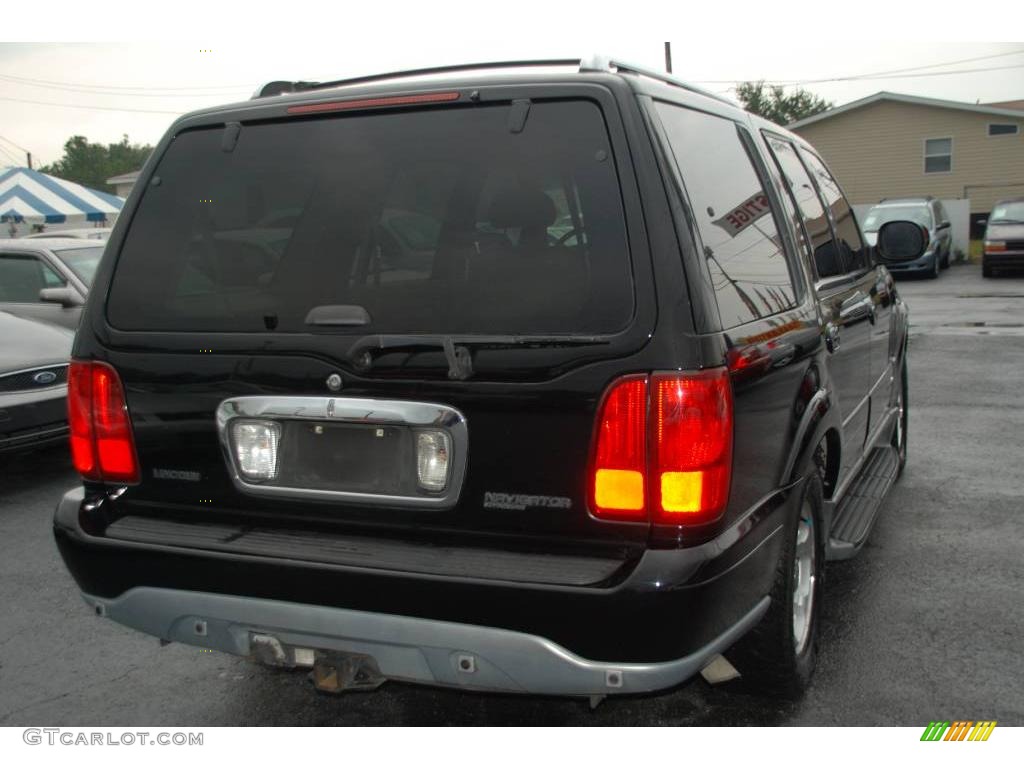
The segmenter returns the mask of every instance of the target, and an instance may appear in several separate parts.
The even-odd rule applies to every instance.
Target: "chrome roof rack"
[[[580,59],[547,59],[543,60],[533,60],[469,63],[390,72],[322,82],[299,82],[275,81],[267,84],[256,93],[253,98],[258,98],[294,92],[340,87],[401,78],[479,70],[536,67],[580,66]]]
[[[724,97],[674,77],[670,74],[648,69],[604,56],[595,55],[580,61],[580,71],[591,71],[614,72],[638,75],[657,80],[669,85],[675,86],[735,107],[733,102]]]
[[[284,94],[340,87],[419,76],[496,69],[563,67],[576,67],[579,72],[613,72],[643,76],[702,95],[733,106],[733,102],[723,97],[663,73],[637,66],[605,56],[595,55],[581,59],[547,59],[470,63],[397,71],[322,82],[298,81],[275,81],[268,83],[258,90],[252,98],[262,98]]]

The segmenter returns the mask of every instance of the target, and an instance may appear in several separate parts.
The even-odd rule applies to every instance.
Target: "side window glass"
[[[765,132],[764,137],[783,181],[782,185],[794,208],[794,227],[805,253],[809,256],[813,256],[815,248],[826,240],[830,240],[831,236],[821,203],[812,185],[792,143]]]
[[[46,264],[39,262],[43,273],[44,282],[46,283],[46,287],[62,287],[66,284],[65,280]]]
[[[0,301],[23,303],[34,303],[39,301],[39,293],[43,288],[64,286],[65,282],[50,268],[34,256],[22,254],[0,254]]]
[[[831,228],[822,201],[792,143],[773,136],[766,136],[772,154],[784,179],[787,190],[801,216],[806,239],[805,243],[813,257],[819,279],[843,274],[844,268],[833,240]]]
[[[829,210],[836,234],[836,248],[845,262],[847,271],[856,271],[870,266],[870,259],[861,237],[858,225],[851,208],[835,180],[818,157],[811,152],[802,152],[809,169],[813,175]]]
[[[726,119],[662,102],[655,102],[691,203],[716,294],[723,327],[728,328],[775,314],[795,306],[796,291],[775,219],[768,198],[735,124]]]

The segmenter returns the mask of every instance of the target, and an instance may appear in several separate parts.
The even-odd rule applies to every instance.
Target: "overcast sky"
[[[531,36],[454,36],[439,47],[437,38],[404,39],[401,45],[383,44],[379,36],[354,34],[341,45],[317,45],[285,35],[286,41],[251,43],[0,43],[0,166],[24,162],[24,154],[9,142],[31,151],[37,166],[59,159],[66,138],[77,133],[97,142],[115,142],[125,133],[133,143],[156,143],[175,116],[196,108],[248,98],[259,85],[273,79],[329,79],[405,68],[472,61],[579,56],[596,50],[656,69],[663,66],[663,42],[601,41],[565,33],[557,43],[533,42]],[[1024,99],[1024,43],[904,43],[896,45],[853,43],[812,44],[796,34],[792,41],[748,42],[740,46],[724,44],[722,39],[683,40],[672,44],[675,75],[725,93],[733,81],[755,79],[774,81],[816,81],[922,67],[917,73],[926,76],[805,83],[804,87],[839,105],[882,90],[969,102]],[[967,69],[981,71],[944,75],[934,73]]]

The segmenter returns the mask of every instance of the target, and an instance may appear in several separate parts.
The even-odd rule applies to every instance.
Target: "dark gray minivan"
[[[1000,269],[1024,269],[1024,196],[999,201],[994,206],[988,219],[984,239],[982,267],[984,277],[993,277]]]

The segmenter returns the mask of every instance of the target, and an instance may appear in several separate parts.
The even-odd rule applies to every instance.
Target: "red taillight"
[[[727,368],[718,368],[692,373],[677,373],[627,377],[616,382],[608,391],[599,410],[590,483],[590,504],[594,515],[598,518],[676,524],[698,524],[713,521],[726,509],[731,479],[733,422],[731,387]]]
[[[645,483],[646,454],[647,377],[641,376],[621,379],[607,392],[598,415],[595,454],[591,483],[591,508],[597,517],[638,520],[646,517]]]
[[[69,368],[68,383],[68,401],[71,450],[74,467],[85,479],[104,482],[129,484],[139,482],[139,470],[123,387],[115,368],[100,362],[72,361]]]
[[[731,388],[727,368],[717,368],[690,374],[657,374],[651,377],[652,399],[652,472],[653,518],[657,523],[702,523],[714,520],[723,512],[728,500],[732,460],[733,416]]]
[[[68,376],[68,404],[70,435],[70,444],[73,463],[77,471],[86,479],[100,480],[95,452],[92,418],[92,395],[91,364],[86,362],[71,361]]]

